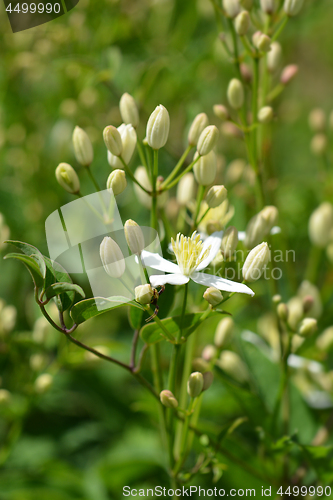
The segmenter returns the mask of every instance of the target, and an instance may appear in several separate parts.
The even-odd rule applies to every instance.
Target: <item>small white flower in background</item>
[[[131,159],[135,149],[137,141],[137,136],[136,132],[134,128],[131,124],[126,124],[122,123],[117,129],[121,137],[122,149],[121,157],[127,165]],[[113,168],[122,169],[124,168],[123,164],[119,158],[108,151],[108,162]]]
[[[150,275],[150,281],[153,287],[165,285],[166,283],[175,285],[179,285],[188,283],[190,279],[197,283],[208,287],[212,287],[229,292],[235,292],[248,294],[253,296],[254,294],[250,288],[245,285],[212,275],[199,272],[206,268],[213,260],[220,248],[222,239],[222,232],[217,232],[208,237],[203,243],[199,236],[195,230],[191,237],[186,237],[178,232],[176,240],[171,240],[173,250],[177,260],[177,264],[171,262],[163,258],[158,254],[143,251],[141,256],[145,266],[161,271],[171,273],[164,275]]]

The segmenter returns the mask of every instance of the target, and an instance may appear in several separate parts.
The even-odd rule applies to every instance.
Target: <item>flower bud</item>
[[[266,107],[261,108],[258,113],[258,121],[263,124],[267,124],[271,122],[273,118],[273,111],[272,107],[268,106],[264,106]]]
[[[217,362],[218,366],[230,376],[236,380],[240,383],[243,383],[247,381],[249,377],[248,371],[246,366],[242,360],[239,355],[232,351],[222,350],[219,360]]]
[[[194,175],[196,180],[198,184],[206,186],[213,183],[216,177],[217,161],[216,155],[214,151],[211,152],[204,156],[200,157],[200,159],[194,164],[193,169]],[[198,153],[195,153],[194,159],[198,158]]]
[[[158,105],[150,116],[147,124],[146,133],[147,140],[149,145],[152,149],[157,150],[165,146],[168,138],[170,126],[170,121],[169,114],[167,110],[163,105]]]
[[[133,255],[134,254],[140,254],[144,250],[145,246],[144,236],[141,228],[136,222],[130,219],[125,222],[124,229],[125,237],[128,245]]]
[[[128,93],[124,93],[121,98],[119,104],[120,112],[122,120],[125,124],[131,124],[136,129],[139,124],[139,115],[137,106],[135,101],[133,97]]]
[[[304,318],[300,324],[297,332],[300,336],[305,337],[311,336],[317,329],[317,320],[313,318]]]
[[[212,385],[214,378],[214,377],[213,373],[210,371],[206,371],[208,372],[203,373],[203,387],[202,391],[206,391]]]
[[[108,275],[114,278],[120,278],[124,274],[125,270],[125,262],[123,254],[120,248],[116,242],[110,237],[104,237],[104,238],[100,246],[100,256],[104,269]]]
[[[227,93],[228,102],[233,109],[239,109],[243,106],[244,100],[244,91],[243,86],[240,80],[239,80],[235,78],[230,81],[228,88]]]
[[[312,153],[316,156],[320,156],[324,155],[328,147],[328,142],[327,137],[325,134],[321,133],[317,133],[313,138],[310,146]]]
[[[325,130],[326,123],[326,119],[325,112],[320,108],[315,108],[310,112],[308,122],[311,129],[315,132],[321,132]]]
[[[275,73],[280,66],[281,65],[282,57],[282,50],[281,46],[278,42],[274,41],[271,45],[271,49],[268,53],[267,56],[267,66],[270,73]]]
[[[219,132],[216,126],[212,125],[205,128],[200,135],[197,145],[197,151],[200,156],[204,156],[210,153],[216,145],[218,140]]]
[[[143,284],[145,285],[140,285],[135,288],[135,300],[139,303],[143,305],[148,304],[150,304],[152,300],[155,295],[155,291],[151,286],[150,284]]]
[[[53,382],[53,377],[49,374],[48,375],[47,373],[39,375],[35,381],[35,389],[37,393],[42,393],[46,392],[49,389]]]
[[[122,193],[125,189],[127,185],[126,176],[124,171],[119,169],[115,169],[117,170],[112,171],[107,180],[107,188],[108,190],[112,190],[113,194],[116,196]]]
[[[297,74],[299,70],[298,66],[296,65],[287,65],[283,70],[280,77],[280,81],[283,85],[287,85]]]
[[[259,279],[264,269],[268,263],[270,259],[270,251],[267,243],[264,242],[252,249],[249,253],[244,263],[242,272],[244,280],[250,282],[255,281]]]
[[[277,309],[277,314],[280,320],[283,321],[287,321],[288,319],[289,311],[288,307],[284,302],[283,304],[282,302],[278,304]]]
[[[312,308],[314,304],[314,299],[312,296],[308,295],[303,297],[303,308],[304,314],[307,314]]]
[[[329,326],[331,327],[326,328],[322,334],[318,337],[316,341],[316,345],[321,351],[328,352],[333,346],[333,326]]]
[[[75,156],[78,162],[79,163],[84,166],[87,167],[92,163],[93,159],[93,150],[91,142],[86,132],[80,127],[76,126],[74,130],[72,138]]]
[[[56,169],[55,174],[57,180],[61,187],[62,187],[71,194],[75,194],[79,193],[80,189],[80,182],[77,174],[73,168],[69,164],[65,163],[60,163]]]
[[[183,176],[180,180],[177,187],[177,193],[176,195],[178,203],[182,206],[186,206],[195,196],[196,184],[193,173],[189,172]]]
[[[333,228],[333,208],[332,204],[328,202],[324,202],[313,212],[309,220],[309,227],[308,225],[309,235],[310,239],[313,245],[322,248],[326,247],[330,241]]]
[[[194,146],[196,146],[200,136],[203,131],[208,125],[209,121],[207,115],[204,113],[199,113],[195,118],[192,123],[188,133],[188,141],[189,145]]]
[[[238,244],[238,233],[237,229],[233,226],[230,226],[225,230],[222,238],[221,247],[221,252],[225,260],[229,260],[231,259]]]
[[[235,184],[239,182],[241,179],[244,173],[246,166],[246,162],[242,159],[234,159],[228,166],[226,174],[226,181],[227,185],[231,184]]]
[[[163,405],[168,408],[172,408],[174,409],[178,407],[178,402],[177,400],[171,391],[167,390],[163,390],[160,394],[160,400]]]
[[[227,138],[238,138],[238,139],[243,137],[243,134],[241,130],[233,123],[229,121],[228,121],[221,123],[220,129],[221,133]]]
[[[206,197],[206,201],[210,209],[211,208],[215,208],[222,204],[223,202],[227,197],[227,190],[223,185],[221,186],[212,186],[209,190]]]
[[[299,297],[295,296],[290,299],[287,304],[289,313],[288,316],[288,324],[290,328],[294,331],[296,331],[299,323],[303,317],[304,314],[302,301]]]
[[[121,157],[127,165],[131,159],[135,149],[137,141],[137,135],[135,130],[131,124],[121,124],[117,129],[120,135],[122,144],[122,150]],[[122,169],[124,168],[123,164],[120,159],[109,151],[108,152],[108,162],[113,168],[118,169]]]
[[[278,304],[282,301],[282,299],[281,295],[277,294],[273,296],[272,299],[273,304],[279,305]]]
[[[206,345],[202,352],[202,357],[205,361],[209,362],[214,358],[216,357],[217,351],[216,347],[213,345]]]
[[[275,8],[275,0],[260,0],[260,4],[262,11],[270,15],[274,12]]]
[[[250,83],[252,80],[252,73],[251,69],[248,64],[247,64],[243,62],[243,63],[240,64],[240,70],[243,81]]]
[[[252,248],[258,244],[271,230],[276,223],[278,218],[278,211],[276,207],[272,206],[266,206],[257,214],[250,220],[246,229],[246,234],[244,244],[247,248]]]
[[[2,404],[6,404],[10,401],[11,395],[9,391],[5,389],[0,389],[0,407]]]
[[[298,14],[303,6],[304,0],[285,0],[284,2],[284,6],[283,6],[285,13],[289,16],[294,16]]]
[[[120,156],[123,148],[121,136],[118,129],[111,125],[105,128],[103,132],[103,138],[106,146],[108,150],[112,155],[116,156]]]
[[[256,48],[261,52],[269,52],[271,49],[271,38],[267,36],[267,35],[260,32],[258,32],[253,35],[253,42]]]
[[[211,287],[207,288],[203,295],[203,298],[213,307],[217,306],[223,299],[223,297],[220,291],[214,287]]]
[[[17,315],[17,311],[14,305],[6,305],[0,312],[0,332],[1,330],[5,333],[8,333],[13,330],[16,322]]]
[[[226,317],[219,321],[216,329],[214,338],[214,342],[217,348],[221,349],[226,347],[230,342],[232,338],[234,331],[234,320],[230,317]]]
[[[228,110],[225,105],[219,104],[215,104],[213,107],[213,111],[216,117],[223,121],[227,120],[229,118],[229,114]]]
[[[235,27],[236,33],[240,36],[245,36],[248,31],[250,24],[250,17],[249,13],[245,10],[238,14],[235,20]]]
[[[239,13],[241,9],[240,2],[240,0],[223,0],[223,7],[225,11],[227,17],[233,18],[237,16]]]
[[[190,397],[195,398],[199,396],[203,389],[204,379],[202,373],[198,372],[193,372],[190,376],[187,383],[187,391]]]

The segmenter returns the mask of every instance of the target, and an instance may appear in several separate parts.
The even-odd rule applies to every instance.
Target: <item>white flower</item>
[[[141,255],[144,265],[160,271],[171,273],[164,275],[151,275],[149,279],[153,287],[165,285],[166,283],[175,285],[179,285],[188,283],[190,279],[197,283],[208,287],[212,286],[222,291],[245,293],[253,296],[254,294],[250,288],[243,284],[235,282],[216,276],[199,272],[206,268],[215,257],[221,245],[222,236],[222,232],[217,232],[208,237],[203,243],[199,236],[195,230],[191,237],[186,237],[179,233],[175,241],[171,240],[174,253],[177,260],[177,264],[171,262],[163,258],[158,254],[148,252],[144,250]]]

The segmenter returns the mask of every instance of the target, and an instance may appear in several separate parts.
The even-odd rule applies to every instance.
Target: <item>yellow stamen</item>
[[[178,265],[181,271],[184,275],[189,277],[196,269],[199,265],[209,254],[211,246],[210,246],[203,252],[203,243],[200,238],[200,234],[195,231],[191,237],[186,237],[178,232],[177,236],[176,241],[171,237],[171,242],[174,253],[175,253]]]

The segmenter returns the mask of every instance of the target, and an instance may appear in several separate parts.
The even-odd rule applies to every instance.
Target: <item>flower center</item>
[[[191,275],[196,269],[201,262],[209,255],[210,247],[203,251],[203,243],[200,238],[200,234],[195,231],[191,237],[186,237],[178,232],[177,236],[176,241],[171,238],[171,244],[177,260],[178,265],[182,273],[186,276],[190,277]]]

